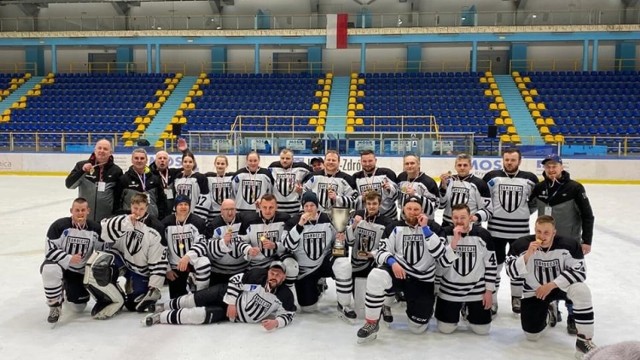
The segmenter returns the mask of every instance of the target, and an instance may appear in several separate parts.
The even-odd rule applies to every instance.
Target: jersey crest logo
[[[365,182],[365,183],[360,185],[359,188],[360,194],[365,194],[370,191],[372,191],[376,192],[380,195],[382,196],[382,183],[378,182],[374,182],[370,184]]]
[[[474,245],[458,245],[456,251],[457,256],[458,254],[458,259],[454,262],[453,267],[458,274],[462,276],[466,276],[470,274],[475,268],[477,260],[477,247]]]
[[[276,185],[279,193],[283,195],[284,197],[288,197],[293,191],[295,187],[296,181],[296,174],[292,172],[287,172],[285,173],[280,173],[276,175]]]
[[[504,210],[508,212],[508,213],[512,213],[517,210],[520,206],[523,200],[524,196],[524,187],[521,185],[516,185],[500,184],[498,187],[498,191],[499,201]]]
[[[189,232],[178,233],[174,233],[171,235],[172,241],[172,247],[174,254],[181,258],[185,255],[188,250],[190,250],[193,243],[193,236],[192,232],[188,231]]]
[[[126,245],[127,249],[132,256],[137,254],[137,253],[141,251],[142,247],[142,241],[144,234],[140,230],[136,229],[135,230],[131,232],[127,240],[126,241]]]
[[[376,244],[377,236],[377,232],[374,230],[367,229],[357,226],[355,233],[356,240],[355,242],[355,246],[358,251],[365,252],[370,252],[374,250]]]
[[[418,263],[422,258],[424,254],[424,247],[425,243],[424,240],[424,236],[420,234],[410,234],[406,235],[403,235],[402,241],[403,245],[403,256],[405,260],[408,264],[412,266]]]
[[[214,182],[209,185],[211,185],[213,201],[219,205],[226,199],[231,198],[230,193],[231,195],[231,184],[227,182],[228,183],[218,183]]]
[[[558,277],[560,273],[560,262],[558,259],[548,260],[534,259],[534,271],[535,277],[539,284],[543,285],[552,281]]]
[[[262,246],[262,239],[268,240],[272,242],[276,243],[280,236],[280,231],[276,230],[271,230],[266,232],[264,231],[257,231],[257,244],[261,249],[262,254],[268,258],[274,256],[276,253],[275,249],[267,249]]]
[[[88,252],[90,240],[86,238],[68,236],[65,240],[65,252],[69,254],[79,254],[83,256]]]
[[[303,233],[303,237],[302,241],[303,245],[303,249],[305,253],[310,259],[314,261],[318,260],[322,256],[326,241],[326,232],[310,232],[308,233]]]
[[[179,195],[184,195],[190,198],[191,198],[192,190],[192,184],[186,183],[182,183],[180,184],[175,184],[176,192],[176,196]]]
[[[250,318],[254,320],[260,320],[264,318],[267,314],[268,310],[272,303],[265,299],[258,294],[255,294],[251,299],[246,306],[244,313]]]
[[[243,198],[247,204],[251,204],[251,205],[255,204],[257,200],[261,195],[262,181],[258,180],[242,180],[241,184],[242,194]]]
[[[459,204],[467,204],[470,198],[470,191],[468,188],[464,187],[459,187],[455,186],[451,188],[452,192],[451,193],[451,206],[453,206]]]
[[[318,193],[319,203],[325,209],[329,207],[330,203],[328,192],[332,190],[337,193],[338,191],[338,186],[337,184],[329,183],[318,183],[318,187],[317,189]]]

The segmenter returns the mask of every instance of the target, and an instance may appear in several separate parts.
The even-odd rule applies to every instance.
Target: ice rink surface
[[[509,283],[504,270],[499,295],[499,313],[488,336],[476,336],[464,328],[451,335],[437,334],[433,318],[427,334],[414,335],[407,330],[404,306],[397,304],[393,307],[395,319],[391,329],[382,327],[375,342],[363,345],[356,344],[356,333],[363,321],[351,326],[339,320],[335,308],[335,292],[332,286],[320,302],[320,312],[316,314],[298,314],[290,327],[267,333],[258,325],[224,323],[216,325],[188,326],[157,325],[149,328],[140,325],[143,315],[124,311],[106,321],[92,320],[88,309],[80,315],[64,308],[60,322],[53,330],[46,321],[48,313],[39,272],[44,255],[44,242],[47,229],[54,220],[67,216],[76,191],[64,189],[64,177],[0,176],[0,188],[4,205],[0,211],[0,359],[173,359],[417,359],[573,359],[575,338],[567,334],[565,321],[548,330],[541,341],[535,343],[526,341],[518,318],[513,316],[510,309]],[[592,253],[587,256],[588,284],[592,291],[596,320],[594,341],[599,345],[640,339],[640,312],[637,304],[640,298],[639,274],[640,266],[640,239],[638,235],[640,186],[624,185],[585,185],[596,216]],[[563,316],[566,320],[566,309],[562,305]],[[165,288],[163,300],[169,296]]]

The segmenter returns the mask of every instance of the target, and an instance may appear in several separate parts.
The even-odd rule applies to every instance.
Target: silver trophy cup
[[[349,208],[337,208],[335,207],[331,209],[331,215],[332,223],[334,227],[338,233],[343,233],[345,232],[349,222],[352,215],[355,211]],[[332,255],[335,257],[342,257],[347,256],[347,252],[345,242],[336,239],[336,240],[332,249]]]

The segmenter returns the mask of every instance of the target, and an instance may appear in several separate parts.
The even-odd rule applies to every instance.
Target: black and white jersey
[[[237,246],[242,243],[238,235],[239,230],[242,224],[242,218],[238,213],[231,223],[227,223],[220,215],[207,225],[206,235],[207,239],[199,243],[195,244],[187,254],[192,261],[200,257],[207,257],[211,264],[212,272],[220,274],[237,274],[245,270],[249,263],[245,257],[248,249],[242,249]],[[231,232],[232,242],[227,246],[224,242],[223,236],[228,232]]]
[[[191,199],[190,210],[204,220],[207,221],[208,218],[210,205],[209,186],[206,175],[196,172],[187,176],[182,172],[177,174],[174,180],[173,187],[175,196],[182,195],[186,196]]]
[[[104,244],[100,239],[101,227],[98,223],[88,219],[83,227],[78,227],[73,224],[71,217],[67,217],[56,220],[50,227],[47,232],[47,237],[45,255],[45,259],[57,263],[64,269],[79,273],[84,273],[86,262],[93,252],[102,250]],[[80,254],[83,259],[77,264],[70,264],[71,257],[76,254]]]
[[[340,171],[333,175],[326,174],[325,171],[318,171],[308,174],[303,181],[303,193],[309,191],[316,193],[319,201],[318,209],[323,212],[330,213],[332,207],[355,208],[358,197],[355,183],[352,177],[344,172]],[[331,201],[328,194],[331,189],[337,194],[335,201]]]
[[[397,219],[397,209],[396,200],[398,193],[398,188],[396,184],[396,175],[391,169],[385,168],[375,168],[372,173],[367,173],[363,170],[356,172],[353,176],[356,185],[356,189],[359,194],[357,205],[357,209],[364,209],[365,203],[364,197],[368,191],[376,191],[381,197],[380,212],[381,216],[385,217],[392,221]],[[385,182],[389,184],[388,190],[383,188]]]
[[[255,172],[251,172],[246,168],[242,168],[235,173],[232,181],[233,191],[236,195],[235,200],[237,209],[241,211],[256,211],[256,203],[258,199],[265,194],[273,193],[274,180],[271,174],[271,172],[264,168],[260,168]]]
[[[406,201],[409,197],[407,194],[407,189],[412,188],[414,189],[414,196],[418,196],[420,199],[423,213],[433,220],[436,209],[438,209],[440,200],[438,188],[434,179],[424,173],[420,173],[416,178],[409,178],[407,172],[403,172],[398,175],[397,181],[399,189],[398,200],[398,205],[402,212],[402,210]],[[401,218],[404,216],[401,211]]]
[[[330,255],[336,236],[336,231],[327,214],[320,213],[316,221],[309,221],[303,226],[298,225],[301,214],[291,218],[286,227],[286,231],[284,239],[284,245],[293,255],[297,261],[299,266],[299,272],[298,279],[301,279],[313,272],[321,266],[326,256]]]
[[[218,176],[218,174],[214,172],[209,172],[205,174],[207,178],[209,188],[210,200],[210,207],[208,217],[209,222],[213,221],[213,218],[220,215],[222,202],[226,199],[235,199],[235,194],[233,191],[232,181],[234,174],[232,173],[227,173],[222,176]]]
[[[386,228],[383,237],[380,248],[376,255],[376,262],[380,265],[388,264],[389,258],[393,257],[400,266],[410,275],[421,281],[433,282],[435,278],[436,261],[444,268],[449,267],[456,258],[454,253],[450,246],[446,245],[443,240],[437,234],[433,233],[428,237],[424,233],[428,230],[419,226],[412,226],[403,221],[396,221]]]
[[[204,220],[193,214],[189,214],[186,220],[182,222],[177,221],[175,213],[164,218],[162,221],[165,231],[165,238],[167,242],[168,261],[171,268],[176,269],[181,258],[186,255],[189,250],[196,244],[204,240],[206,225]]]
[[[482,301],[485,291],[495,291],[496,287],[497,261],[494,249],[494,244],[490,233],[479,225],[472,225],[471,229],[467,234],[463,234],[454,252],[457,256],[451,267],[445,269],[440,278],[439,297],[445,300],[456,302],[465,302]],[[453,227],[444,227],[441,234],[449,245],[453,238]]]
[[[261,250],[258,255],[250,259],[250,267],[267,267],[272,261],[277,259],[286,252],[282,243],[282,239],[287,221],[291,218],[288,214],[277,211],[273,218],[269,220],[264,219],[260,213],[247,213],[239,232],[242,243],[246,244],[250,247],[259,247]],[[275,249],[265,249],[262,242],[268,240],[277,244]]]
[[[535,297],[535,292],[540,286],[553,281],[561,291],[567,291],[569,285],[586,281],[586,266],[580,243],[574,239],[556,235],[550,248],[537,250],[525,263],[524,256],[531,242],[536,240],[534,234],[517,239],[511,246],[506,261],[506,271],[510,278],[524,281],[523,290],[523,298]]]
[[[391,220],[378,214],[368,217],[364,210],[357,210],[354,216],[360,216],[363,218],[354,229],[351,223],[347,228],[346,234],[347,240],[347,244],[352,247],[351,260],[352,267],[354,272],[362,271],[374,265],[374,259],[380,244],[384,231],[392,222]],[[365,253],[371,256],[367,258],[363,258]]]
[[[444,209],[443,216],[443,226],[451,224],[451,207],[458,204],[466,204],[470,208],[471,214],[477,216],[480,222],[491,220],[492,212],[491,193],[486,183],[481,179],[472,174],[464,178],[461,178],[456,175],[451,176],[448,180],[446,191],[440,188],[440,208]]]
[[[296,185],[301,184],[303,179],[311,172],[311,168],[306,164],[302,162],[294,162],[289,168],[285,169],[279,161],[272,163],[269,167],[273,178],[275,182],[273,189],[273,193],[276,198],[278,206],[278,210],[286,213],[290,215],[295,215],[300,213],[301,207],[300,200],[302,195],[296,192]]]
[[[103,220],[101,224],[102,228],[101,237],[111,249],[117,251],[122,257],[126,266],[130,271],[149,278],[149,286],[159,289],[164,285],[165,274],[168,267],[166,249],[161,233],[157,229],[145,223],[149,220],[158,221],[147,216],[145,220],[136,221],[133,225],[128,215],[120,215]]]
[[[487,184],[490,190],[492,197],[492,216],[488,222],[488,229],[493,237],[505,239],[516,239],[530,234],[530,229],[529,224],[530,214],[536,210],[535,201],[528,202],[535,185],[538,183],[538,179],[533,173],[525,171],[519,171],[512,175],[507,174],[504,170],[495,170],[486,174],[483,179]]]
[[[259,269],[252,269],[243,274],[237,274],[230,279],[223,301],[227,304],[232,305],[236,305],[237,315],[237,321],[245,323],[258,323],[266,319],[275,318],[278,322],[278,329],[286,326],[292,322],[296,311],[293,294],[289,288],[283,284],[272,290],[268,284],[268,269]]]

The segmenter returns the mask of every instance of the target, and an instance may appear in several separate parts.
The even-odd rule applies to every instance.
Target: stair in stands
[[[177,85],[172,93],[155,117],[145,132],[145,137],[149,142],[150,144],[154,144],[159,140],[161,135],[168,124],[170,124],[172,118],[193,86],[196,82],[198,78],[197,76],[184,76],[180,82]]]
[[[33,89],[34,85],[40,83],[44,76],[33,76],[27,80],[7,97],[0,102],[0,114],[5,110],[10,108],[14,102],[18,102],[21,97],[26,95],[28,91]]]
[[[347,113],[350,77],[346,76],[334,76],[329,102],[325,130],[325,132],[332,133],[344,133],[346,113]]]
[[[505,104],[521,139],[523,145],[544,145],[544,141],[541,139],[540,134],[530,113],[511,75],[494,75],[494,77],[502,96]]]

